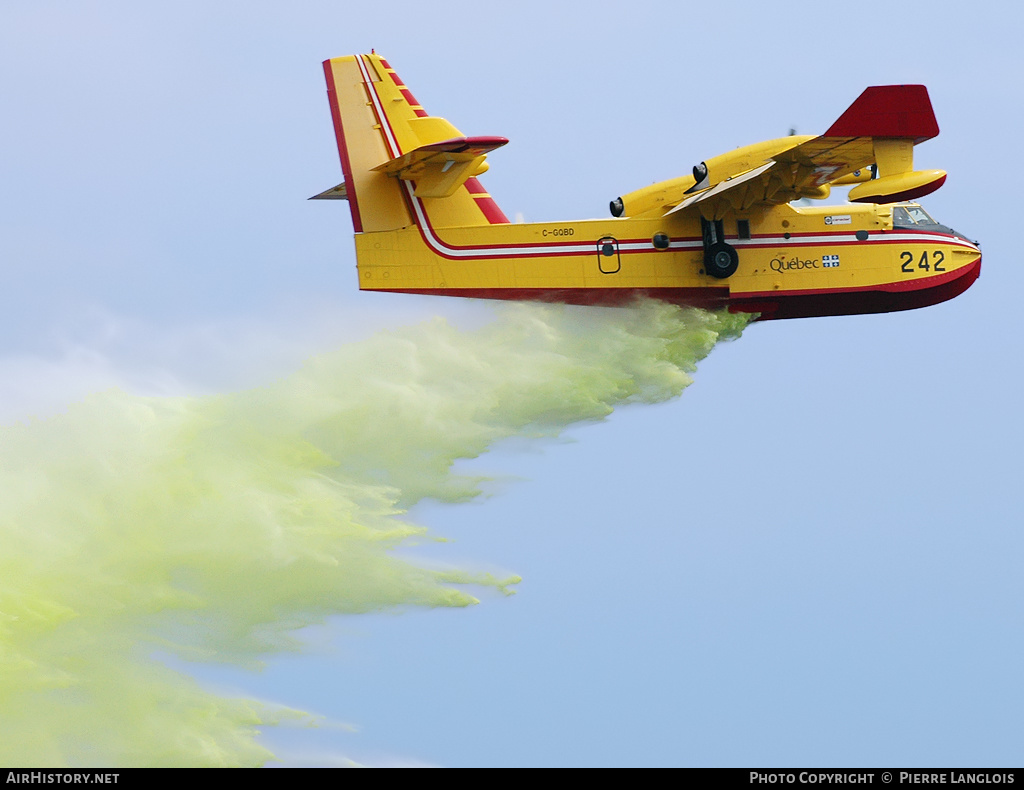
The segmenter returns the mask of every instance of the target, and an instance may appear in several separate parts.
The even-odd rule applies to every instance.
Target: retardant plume
[[[456,459],[475,457],[504,437],[553,435],[576,421],[601,419],[620,403],[661,401],[678,395],[690,382],[689,374],[720,338],[738,336],[745,319],[645,302],[631,309],[591,310],[539,305],[508,305],[494,322],[474,331],[460,331],[441,320],[376,336],[311,360],[296,374],[261,389],[199,398],[143,398],[114,391],[93,395],[54,418],[3,428],[0,469],[0,763],[15,765],[259,765],[273,756],[258,742],[258,730],[290,712],[247,700],[220,697],[160,663],[159,656],[254,665],[274,652],[301,649],[296,630],[327,617],[404,606],[464,606],[476,602],[465,585],[505,588],[519,579],[419,568],[390,552],[425,530],[401,518],[408,507],[425,496],[453,503],[477,496],[479,481],[450,471]]]

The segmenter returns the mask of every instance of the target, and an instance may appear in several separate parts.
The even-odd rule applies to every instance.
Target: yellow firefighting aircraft
[[[688,174],[613,199],[610,219],[511,224],[476,177],[487,170],[486,154],[508,142],[504,137],[466,137],[445,119],[428,115],[385,59],[375,53],[329,59],[324,66],[344,181],[314,198],[348,200],[354,225],[360,289],[368,290],[501,299],[529,299],[581,304],[622,304],[641,294],[679,304],[755,313],[766,319],[896,311],[934,304],[963,293],[980,274],[981,254],[977,244],[933,220],[918,204],[906,202],[935,190],[946,180],[944,171],[913,169],[913,146],[940,132],[924,85],[869,87],[822,136],[789,136],[748,146],[701,162]],[[852,185],[848,205],[793,205],[827,197],[832,185]]]

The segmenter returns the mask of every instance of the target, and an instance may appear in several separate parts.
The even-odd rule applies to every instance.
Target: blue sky
[[[943,2],[853,13],[806,5],[595,3],[579,8],[526,1],[510,6],[330,3],[35,3],[7,10],[0,34],[0,78],[5,107],[0,164],[0,414],[6,422],[56,412],[90,392],[116,385],[143,394],[200,394],[255,386],[294,370],[311,354],[439,314],[466,326],[488,319],[488,305],[357,292],[348,207],[304,199],[341,180],[320,61],[377,48],[430,112],[447,118],[467,134],[504,134],[512,143],[491,155],[485,184],[506,213],[536,220],[604,215],[610,199],[736,146],[785,134],[822,132],[868,84],[926,83],[942,132],[915,151],[918,167],[946,169],[950,178],[924,204],[936,218],[982,241],[982,279],[951,303],[899,314],[765,323],[711,353],[680,400],[621,409],[604,422],[572,428],[561,441],[512,444],[465,465],[466,470],[516,477],[485,501],[461,505],[419,504],[414,518],[455,542],[429,548],[430,558],[522,575],[515,597],[493,595],[469,610],[418,610],[340,618],[311,633],[310,653],[271,661],[262,672],[196,670],[207,680],[356,726],[270,735],[291,762],[349,759],[368,764],[505,765],[1009,765],[1021,763],[1023,555],[1018,304],[1024,285],[1017,251],[1012,152],[1022,134],[1020,11]]]

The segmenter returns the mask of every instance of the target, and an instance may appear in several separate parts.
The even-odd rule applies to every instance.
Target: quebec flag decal
[[[839,255],[824,255],[822,259],[822,264],[823,268],[838,268],[840,264],[840,260]]]

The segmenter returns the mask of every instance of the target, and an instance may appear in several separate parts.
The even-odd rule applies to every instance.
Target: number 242
[[[932,254],[931,262],[929,262],[929,253],[926,251],[922,252],[917,268],[927,271],[943,272],[947,271],[943,265],[944,259],[944,253],[940,250],[934,250]],[[900,253],[900,258],[902,262],[901,271],[905,273],[914,273],[914,254],[909,251],[904,251]]]

